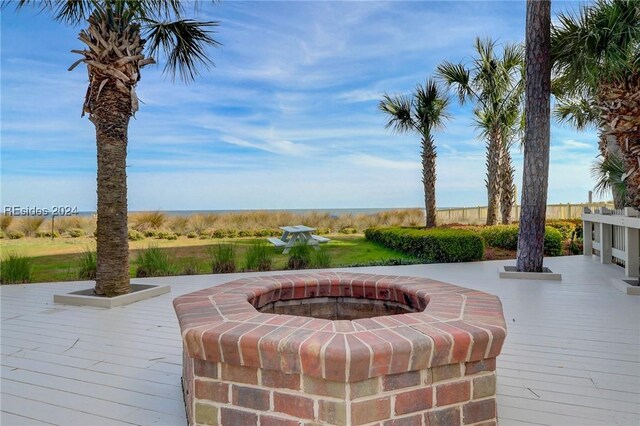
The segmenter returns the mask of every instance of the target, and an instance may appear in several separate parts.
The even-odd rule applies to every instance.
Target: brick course
[[[494,424],[497,417],[495,399],[495,357],[499,352],[506,333],[500,302],[495,296],[422,278],[380,276],[363,274],[323,273],[252,277],[178,297],[174,303],[183,333],[184,345],[183,383],[189,424],[240,426],[244,425],[281,426],[325,424],[352,425],[376,423],[380,426]],[[273,301],[311,296],[362,296],[420,307],[421,312],[346,321],[341,321],[261,313],[257,309]]]

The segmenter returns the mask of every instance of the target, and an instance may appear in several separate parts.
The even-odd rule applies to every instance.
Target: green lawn
[[[95,248],[95,239],[88,237],[82,238],[59,238],[54,240],[38,238],[28,238],[16,240],[0,240],[0,247],[3,258],[9,253],[15,253],[32,258],[33,269],[32,282],[66,281],[77,280],[79,254],[85,250]],[[263,239],[248,238],[226,239],[189,239],[181,237],[177,240],[164,240],[148,239],[130,242],[131,276],[135,275],[137,251],[153,244],[169,252],[179,274],[183,274],[188,266],[195,267],[200,274],[212,273],[207,254],[208,248],[216,244],[233,243],[237,248],[237,263],[239,271],[243,269],[244,254],[250,245]],[[411,261],[415,259],[393,250],[388,249],[366,240],[362,235],[330,235],[331,241],[323,245],[331,255],[331,267],[337,267],[400,259]],[[282,255],[282,249],[274,249],[274,270],[284,270],[288,260],[288,255]]]

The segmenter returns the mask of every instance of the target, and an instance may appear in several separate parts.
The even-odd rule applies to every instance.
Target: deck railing
[[[599,255],[601,263],[606,264],[614,263],[624,266],[626,277],[638,277],[640,270],[640,214],[637,210],[628,207],[620,210],[614,210],[604,207],[592,210],[585,206],[582,216],[583,221],[584,251],[585,256]]]

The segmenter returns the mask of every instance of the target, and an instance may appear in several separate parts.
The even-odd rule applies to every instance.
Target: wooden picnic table
[[[330,241],[330,239],[312,234],[317,229],[301,225],[294,226],[284,226],[279,228],[283,230],[283,234],[280,239],[273,237],[267,239],[277,247],[284,247],[283,254],[289,253],[290,249],[297,244],[306,244],[318,249],[319,243],[324,243]]]

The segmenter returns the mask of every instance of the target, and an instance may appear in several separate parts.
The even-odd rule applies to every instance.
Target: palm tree
[[[636,0],[599,0],[594,3],[583,7],[575,14],[558,14],[558,24],[552,28],[552,54],[555,77],[554,82],[554,92],[570,98],[584,97],[595,106],[598,115],[597,124],[605,142],[608,138],[614,140],[622,154],[625,170],[623,177],[627,187],[627,205],[640,209],[640,3]]]
[[[501,200],[504,204],[502,211],[502,221],[509,223],[514,194],[513,171],[509,149],[519,131],[520,119],[520,108],[523,91],[522,75],[523,51],[520,45],[510,44],[504,45],[501,57],[496,56],[495,50],[496,44],[493,40],[483,40],[476,38],[475,45],[477,56],[468,67],[461,63],[445,62],[438,66],[438,75],[450,88],[454,89],[461,104],[470,101],[475,103],[476,128],[480,129],[482,139],[486,139],[487,149],[486,157],[487,173],[486,183],[488,200],[487,225],[493,225],[498,223],[498,207]]]
[[[87,65],[89,83],[82,110],[88,114],[96,129],[97,163],[97,266],[95,293],[110,297],[130,292],[127,211],[126,158],[129,120],[138,109],[139,105],[135,90],[142,68],[155,62],[153,56],[162,55],[167,59],[164,71],[175,77],[177,73],[185,81],[193,80],[198,73],[198,65],[212,65],[205,47],[219,45],[211,36],[210,28],[217,26],[217,22],[202,22],[184,18],[186,0],[43,0],[38,2],[31,0],[21,0],[17,2],[17,9],[33,4],[62,23],[76,25],[87,22],[89,27],[80,31],[79,38],[86,46],[83,50],[72,50],[82,57],[69,70],[82,63]]]
[[[525,95],[525,120],[524,153],[523,184],[520,221],[517,250],[517,270],[521,272],[542,272],[544,252],[543,248],[545,229],[549,160],[550,126],[551,63],[550,48],[550,0],[527,0],[526,24]]]
[[[624,208],[627,187],[623,177],[625,174],[624,163],[620,153],[614,151],[605,156],[601,156],[592,164],[591,171],[592,177],[596,180],[596,184],[594,188],[595,192],[600,195],[604,195],[611,193],[613,197],[615,210]]]
[[[379,109],[389,116],[385,128],[391,128],[398,133],[407,133],[414,132],[421,136],[422,152],[422,180],[424,187],[424,197],[426,212],[426,228],[436,227],[436,199],[435,193],[436,171],[436,149],[432,131],[444,128],[444,120],[448,118],[447,110],[449,99],[434,79],[428,78],[424,86],[418,84],[412,96],[390,96],[385,94],[379,105]]]

